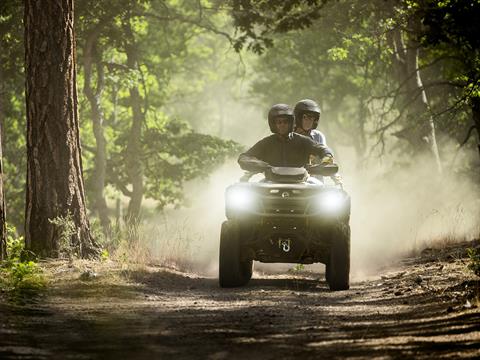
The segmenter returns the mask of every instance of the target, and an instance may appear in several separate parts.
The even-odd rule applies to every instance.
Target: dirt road
[[[420,258],[407,259],[380,274],[378,279],[354,283],[348,291],[330,292],[321,274],[298,273],[272,276],[257,274],[247,287],[236,289],[219,289],[217,280],[149,266],[140,270],[122,270],[110,265],[51,263],[45,265],[52,278],[48,291],[33,301],[17,306],[0,297],[0,359],[214,359],[367,358],[428,358],[459,357],[472,358],[480,356],[480,311],[478,307],[479,280],[465,271],[464,246],[439,250],[425,250]],[[96,274],[83,272],[85,266],[96,266]]]

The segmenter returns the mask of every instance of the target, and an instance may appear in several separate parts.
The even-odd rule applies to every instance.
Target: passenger
[[[295,129],[294,131],[299,134],[310,137],[316,142],[323,145],[326,145],[326,140],[324,134],[317,129],[321,113],[320,107],[318,105],[315,101],[309,99],[305,99],[298,102],[297,103],[294,108]]]
[[[308,99],[298,101],[294,108],[295,130],[296,133],[307,136],[316,142],[325,146],[327,145],[325,136],[321,131],[317,130],[318,125],[321,115],[321,111],[319,106],[315,101]],[[336,174],[330,177],[338,185],[343,185],[343,180],[339,174]],[[319,163],[318,157],[310,156],[310,163],[311,165]],[[323,176],[317,175],[315,177],[323,182]]]
[[[294,120],[294,115],[290,106],[285,104],[277,104],[272,106],[268,114],[268,122],[270,129],[273,134],[260,140],[252,147],[244,153],[239,156],[238,161],[241,168],[247,171],[254,172],[260,172],[269,167],[303,167],[308,164],[310,155],[318,156],[321,160],[321,164],[329,164],[333,163],[333,156],[332,152],[326,145],[316,142],[310,138],[293,132]]]

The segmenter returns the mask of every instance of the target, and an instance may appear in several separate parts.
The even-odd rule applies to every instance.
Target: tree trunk
[[[415,18],[411,18],[409,27],[412,34],[409,37],[407,52],[407,70],[410,78],[409,82],[409,95],[415,97],[412,105],[410,115],[416,119],[418,131],[417,136],[428,148],[436,163],[438,172],[442,174],[442,166],[437,145],[434,120],[432,116],[426,92],[423,84],[419,67],[419,54],[420,44],[417,38],[417,34],[420,34],[420,28],[421,24],[419,19]]]
[[[4,116],[4,105],[3,101],[4,97],[3,88],[3,73],[1,65],[0,67],[0,260],[5,259],[6,255],[6,211],[4,194],[3,181],[3,155],[2,148]]]
[[[354,125],[355,127],[355,136],[352,137],[353,144],[355,151],[357,164],[356,162],[356,169],[362,169],[365,163],[366,158],[367,144],[365,126],[369,111],[366,102],[366,96],[362,93],[359,97],[359,103],[358,107],[357,120]]]
[[[478,143],[477,143],[479,154],[480,156],[480,97],[474,97],[471,99],[472,115],[473,121],[477,132],[478,138]]]
[[[102,56],[98,52],[97,46],[98,34],[100,29],[96,28],[88,35],[84,48],[84,92],[90,104],[92,115],[92,121],[94,136],[96,141],[95,162],[93,176],[93,209],[98,215],[104,233],[108,233],[110,226],[110,221],[108,215],[108,209],[104,193],[106,178],[106,165],[107,157],[106,142],[103,125],[104,117],[100,102],[104,87],[104,70],[102,62]],[[92,70],[92,64],[95,63],[97,80],[95,91],[91,85]]]
[[[421,75],[418,62],[420,45],[415,36],[419,32],[418,28],[419,24],[417,19],[412,19],[410,23],[410,33],[406,46],[400,29],[396,29],[392,30],[389,39],[393,51],[392,58],[393,69],[399,86],[398,105],[399,112],[404,114],[403,119],[406,120],[405,127],[394,134],[398,137],[404,139],[410,143],[416,152],[424,150],[428,150],[432,156],[437,166],[437,170],[441,173],[442,169],[435,133],[435,125],[431,113],[426,92],[423,86]]]
[[[24,21],[25,27],[27,140],[27,178],[25,231],[27,248],[41,256],[58,256],[62,246],[68,246],[79,255],[83,257],[91,257],[98,254],[98,248],[92,236],[86,211],[78,120],[75,56],[75,45],[73,21],[73,0],[46,1],[26,0]],[[69,244],[60,244],[61,229],[49,221],[58,217],[71,217],[75,230],[69,239]]]
[[[0,260],[5,259],[6,255],[6,211],[4,198],[3,181],[3,167],[2,144],[2,133],[3,135],[2,129],[1,122],[0,125]],[[1,105],[0,110],[1,112]]]
[[[131,197],[128,208],[127,219],[128,223],[135,223],[139,221],[144,189],[143,178],[142,151],[142,145],[141,141],[142,135],[142,128],[145,116],[141,108],[142,99],[137,86],[133,86],[129,88],[130,96],[130,105],[132,112],[132,123],[128,139],[126,151],[126,161],[128,172],[129,180],[132,185]],[[138,51],[136,47],[130,26],[130,22],[126,26],[127,36],[130,41],[125,45],[127,60],[127,66],[131,69],[138,69],[138,59],[137,55]]]

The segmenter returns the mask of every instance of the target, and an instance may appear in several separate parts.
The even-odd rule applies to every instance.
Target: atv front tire
[[[339,223],[336,227],[333,234],[329,260],[326,266],[326,276],[330,290],[334,291],[345,290],[349,290],[350,257],[350,226],[345,223]]]
[[[224,221],[221,229],[220,244],[219,267],[219,282],[221,287],[237,287],[246,285],[252,276],[253,268],[253,260],[242,261],[240,251],[240,237],[238,225],[232,221]]]

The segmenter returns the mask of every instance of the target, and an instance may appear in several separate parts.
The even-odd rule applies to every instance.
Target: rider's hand
[[[333,157],[329,155],[325,156],[324,156],[321,161],[321,165],[329,165],[333,164],[334,160],[333,162]]]
[[[342,177],[338,174],[334,174],[336,175],[331,176],[332,179],[336,185],[343,185],[343,181]]]

